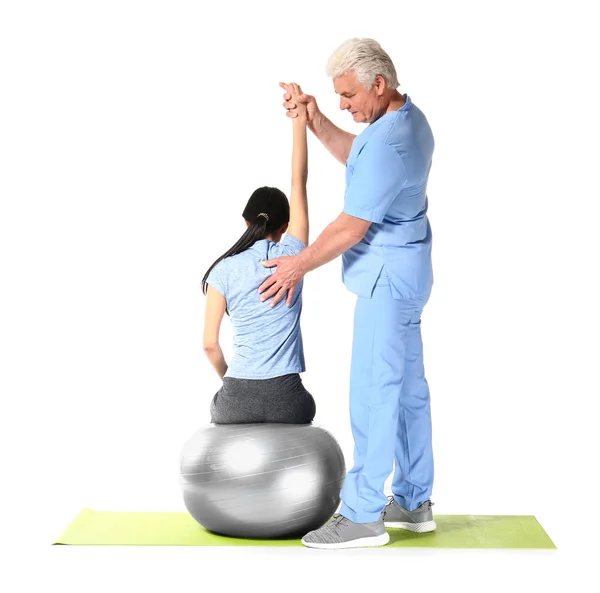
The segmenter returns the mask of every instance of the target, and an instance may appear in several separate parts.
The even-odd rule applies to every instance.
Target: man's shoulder
[[[368,145],[370,151],[379,151],[387,154],[394,152],[401,158],[414,144],[420,142],[419,138],[427,138],[431,133],[429,126],[421,111],[412,103],[410,111],[402,111],[396,112],[397,116],[386,117],[367,140],[363,149]],[[423,129],[426,125],[427,130]],[[405,116],[409,113],[409,117]]]
[[[405,125],[403,118],[399,117],[396,111],[394,114],[388,114],[376,123],[365,138],[364,144],[374,151],[380,150],[386,152],[390,147],[394,148],[397,136]]]
[[[384,157],[393,159],[395,155],[402,159],[402,154],[398,147],[397,139],[396,139],[389,129],[386,133],[379,132],[367,141],[361,150],[368,159],[378,159]]]

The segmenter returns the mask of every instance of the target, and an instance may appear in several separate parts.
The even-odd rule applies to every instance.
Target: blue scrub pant
[[[384,483],[394,469],[392,492],[397,502],[409,510],[415,509],[430,498],[433,484],[433,461],[429,388],[424,374],[423,353],[420,323],[423,302],[392,299],[392,288],[384,274],[378,281],[371,298],[358,297],[355,312],[350,384],[350,417],[355,446],[354,451],[354,466],[348,473],[341,493],[342,505],[339,512],[356,523],[370,522],[378,519],[387,501],[384,491]]]

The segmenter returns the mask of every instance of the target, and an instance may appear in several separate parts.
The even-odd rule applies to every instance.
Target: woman
[[[273,307],[260,301],[257,289],[274,270],[265,268],[260,262],[284,255],[296,255],[308,245],[309,229],[306,188],[307,170],[306,110],[305,106],[293,120],[292,183],[290,203],[280,189],[262,186],[252,194],[243,212],[247,230],[233,247],[214,262],[203,278],[203,292],[207,295],[204,332],[204,351],[224,383],[213,399],[211,406],[212,422],[220,424],[255,423],[311,423],[315,414],[315,403],[310,393],[303,387],[300,374],[305,368],[300,322],[302,303],[302,284],[297,287],[290,307],[284,301]],[[226,311],[231,319],[234,337],[234,357],[229,366],[226,362],[218,339],[221,323]],[[297,85],[292,85],[291,93],[297,97],[302,93]]]

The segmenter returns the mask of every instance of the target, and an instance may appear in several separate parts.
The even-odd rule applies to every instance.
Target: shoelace
[[[390,507],[395,501],[393,496],[389,496],[388,499],[388,501],[383,511],[383,518],[386,515],[388,507]]]
[[[340,534],[340,528],[349,520],[340,514],[335,514],[332,521],[328,526],[333,533],[339,536]]]

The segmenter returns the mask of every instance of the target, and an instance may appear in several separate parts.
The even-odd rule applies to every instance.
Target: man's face
[[[333,79],[334,88],[336,93],[340,95],[340,109],[349,111],[353,116],[354,121],[358,123],[371,123],[377,119],[380,115],[379,96],[377,83],[371,90],[368,90],[361,84],[357,80],[356,73],[353,71]]]

